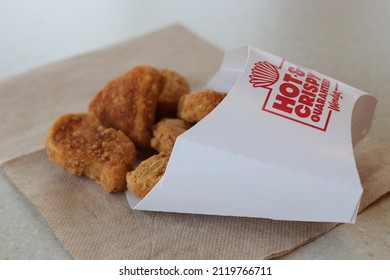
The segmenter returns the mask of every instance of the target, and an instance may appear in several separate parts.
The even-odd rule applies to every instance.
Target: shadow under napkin
[[[43,149],[9,161],[2,166],[8,178],[32,201],[65,246],[76,259],[265,259],[282,255],[326,233],[336,226],[336,223],[294,222],[263,219],[166,213],[133,211],[128,205],[124,194],[107,194],[93,181],[85,177],[73,177],[49,162]],[[365,139],[356,148],[356,159],[364,190],[360,211],[385,194],[390,191],[389,181],[390,173],[390,151],[379,144],[369,139]]]

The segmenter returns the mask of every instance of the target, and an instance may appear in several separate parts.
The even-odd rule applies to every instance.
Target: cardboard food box
[[[187,213],[270,218],[280,220],[338,222],[354,223],[363,191],[356,166],[353,148],[369,131],[377,100],[373,96],[326,76],[250,46],[244,46],[227,52],[219,70],[205,87],[228,93],[227,97],[205,118],[177,139],[164,176],[148,195],[142,201],[127,193],[128,202],[133,209]]]

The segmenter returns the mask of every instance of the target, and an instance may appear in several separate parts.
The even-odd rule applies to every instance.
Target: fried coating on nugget
[[[128,172],[126,177],[128,190],[132,193],[137,197],[143,199],[158,182],[164,174],[169,160],[169,153],[162,152],[147,159],[141,162],[137,168],[130,172]]]
[[[59,116],[49,130],[45,143],[46,151],[50,161],[58,165],[71,174],[79,176],[86,175],[95,180],[102,185],[105,191],[110,192],[117,192],[126,190],[126,175],[128,171],[132,170],[136,160],[136,151],[135,146],[131,140],[121,131],[110,128],[103,127],[97,119],[91,113],[75,113]]]
[[[211,112],[224,98],[228,94],[219,92],[212,90],[207,89],[196,92],[191,93],[182,97],[181,98],[178,105],[178,117],[190,123],[194,123],[198,122]]]
[[[174,71],[166,69],[159,70],[164,78],[163,89],[159,96],[157,106],[156,116],[156,120],[160,120],[163,118],[171,118],[176,117],[177,113],[177,106],[179,101],[182,96],[190,93],[190,86],[186,78]]]
[[[156,124],[153,128],[153,137],[151,140],[151,147],[160,152],[171,152],[177,137],[189,129],[192,125],[184,120],[176,118],[164,118]]]
[[[155,120],[155,115],[158,98],[163,87],[163,77],[159,70],[144,65],[140,65],[121,76],[108,83],[91,101],[89,105],[89,111],[95,115],[105,127],[110,127],[121,130],[135,143],[136,147],[144,150],[150,147],[151,130]]]

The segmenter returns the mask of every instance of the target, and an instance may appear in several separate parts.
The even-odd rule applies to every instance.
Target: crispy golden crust
[[[191,124],[183,120],[179,119],[168,118],[164,118],[153,127],[153,137],[151,140],[151,147],[160,152],[171,152],[177,137],[183,133],[191,127]]]
[[[199,122],[202,119],[207,115],[223,100],[227,93],[222,93],[211,90],[202,90],[183,96],[180,100],[178,106],[178,116],[182,119],[188,122],[193,123]]]
[[[128,190],[132,193],[137,197],[141,199],[146,196],[149,192],[158,182],[164,174],[169,158],[169,154],[164,152],[157,155],[155,155],[141,162],[139,166],[135,170],[128,172],[126,177]]]
[[[92,100],[89,105],[89,111],[95,115],[105,127],[110,127],[121,130],[133,141],[138,148],[143,149],[150,148],[151,129],[155,121],[155,114],[158,98],[163,86],[163,77],[158,70],[148,66],[141,65],[134,68],[125,74],[109,82]]]
[[[122,132],[111,128],[104,128],[96,118],[92,114],[86,113],[76,113],[74,114],[67,114],[59,117],[51,127],[48,133],[45,144],[46,151],[50,161],[58,165],[71,174],[79,176],[86,175],[101,184],[107,192],[116,192],[126,190],[126,173],[132,169],[135,163],[136,157],[136,152],[135,147],[131,140]]]
[[[190,86],[187,80],[182,76],[176,72],[166,69],[160,70],[160,72],[164,78],[164,84],[163,89],[158,99],[156,115],[156,120],[169,117],[175,117],[177,113],[177,106],[180,98],[190,92]]]

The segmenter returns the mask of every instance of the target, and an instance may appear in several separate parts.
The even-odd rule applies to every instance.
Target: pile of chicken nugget
[[[58,117],[50,128],[45,143],[46,152],[50,161],[58,165],[63,169],[73,175],[80,176],[86,175],[103,186],[104,190],[110,193],[130,190],[137,198],[144,198],[164,174],[176,138],[202,119],[209,113],[222,101],[226,94],[207,89],[195,92],[190,92],[190,87],[186,78],[174,71],[166,69],[160,70],[149,66],[141,65],[120,76],[111,81],[93,97],[88,106],[88,112],[66,114]],[[141,152],[150,156],[142,160],[136,157]]]

